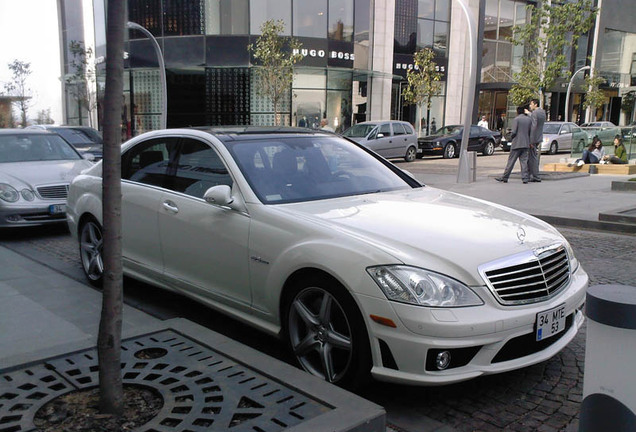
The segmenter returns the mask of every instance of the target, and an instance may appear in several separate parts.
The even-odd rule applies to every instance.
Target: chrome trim
[[[564,244],[558,243],[523,252],[487,263],[478,266],[478,271],[496,300],[503,305],[517,305],[535,303],[543,301],[553,297],[562,291],[569,283],[572,270],[568,253]]]

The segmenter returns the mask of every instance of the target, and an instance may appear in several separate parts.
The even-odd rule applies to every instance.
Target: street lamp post
[[[477,37],[477,29],[475,19],[473,15],[466,5],[464,0],[457,0],[465,15],[468,23],[468,30],[470,57],[469,55],[470,67],[468,78],[468,82],[465,86],[464,95],[464,104],[463,102],[464,114],[463,133],[461,142],[457,183],[469,183],[473,180],[470,174],[470,170],[467,150],[472,120],[472,116],[474,101],[474,93],[476,85]]]
[[[569,99],[571,87],[574,79],[577,74],[585,70],[589,70],[592,67],[588,65],[580,68],[573,74],[569,82],[566,93],[565,106],[565,110],[564,121],[567,122],[569,121]]]
[[[166,129],[167,121],[167,88],[165,67],[164,58],[159,45],[156,39],[152,34],[152,33],[142,26],[133,22],[127,22],[127,27],[130,29],[138,30],[148,37],[152,43],[158,59],[160,74],[160,79],[162,90],[162,111],[160,119],[160,129]]]

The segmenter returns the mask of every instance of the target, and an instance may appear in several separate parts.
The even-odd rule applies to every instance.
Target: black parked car
[[[434,133],[428,136],[418,138],[418,159],[425,155],[442,155],[447,159],[455,157],[459,157],[459,153],[463,131],[463,125],[451,125],[443,127]],[[476,125],[471,126],[468,148],[468,151],[473,151],[480,152],[484,155],[488,156],[493,154],[496,146],[500,145],[501,139],[501,133],[497,131],[492,131]]]
[[[103,139],[99,132],[93,128],[86,126],[67,126],[45,125],[34,125],[26,128],[29,129],[36,129],[47,130],[58,134],[77,149],[82,154],[91,154],[96,162],[103,158]]]

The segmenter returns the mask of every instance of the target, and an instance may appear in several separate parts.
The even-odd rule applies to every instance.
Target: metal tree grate
[[[157,416],[136,430],[143,432],[160,432],[169,431],[192,432],[204,431],[261,432],[276,432],[301,423],[328,411],[332,408],[317,401],[226,357],[214,350],[170,330],[122,341],[122,365],[123,383],[155,388],[163,398],[163,407]],[[43,362],[32,367],[4,372],[0,371],[0,432],[35,431],[33,419],[37,410],[54,398],[74,390],[98,386],[98,366],[96,349],[90,349]]]

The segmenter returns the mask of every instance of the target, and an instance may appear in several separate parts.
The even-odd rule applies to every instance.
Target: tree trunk
[[[121,131],[120,126],[122,107],[124,34],[126,27],[126,0],[109,0],[108,5],[107,28],[107,54],[104,108],[104,120],[103,183],[102,187],[103,199],[103,257],[104,267],[102,308],[99,328],[98,345],[100,395],[100,411],[104,414],[121,415],[123,411],[123,392],[121,370],[122,285],[121,234]]]

